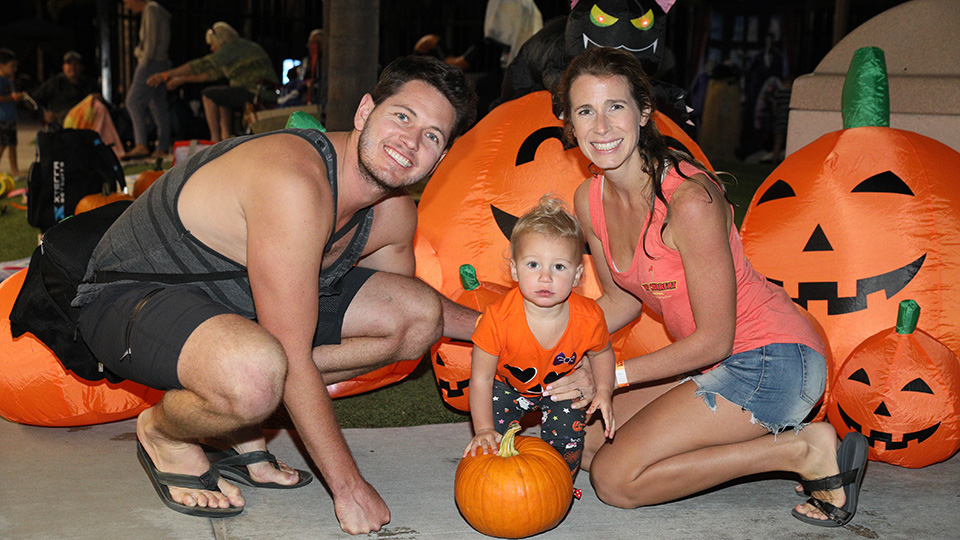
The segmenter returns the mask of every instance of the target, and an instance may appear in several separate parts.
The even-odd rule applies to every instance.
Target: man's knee
[[[207,343],[192,343],[188,354],[181,357],[181,376],[186,387],[207,387],[210,391],[208,396],[211,401],[219,401],[219,408],[226,413],[251,423],[261,421],[270,415],[279,404],[282,396],[287,366],[286,354],[279,341],[263,329],[247,327],[256,324],[246,320],[240,326],[245,328],[232,327],[235,322],[227,319],[205,323],[198,330],[198,335],[190,337],[193,341],[208,340],[213,334],[220,336]],[[215,330],[214,325],[226,326]]]
[[[436,292],[428,286],[418,280],[410,280],[414,283],[408,291],[411,295],[403,309],[397,311],[400,315],[397,322],[399,331],[395,335],[398,340],[399,356],[412,358],[423,354],[441,337],[443,328],[443,319],[442,306]]]
[[[257,354],[255,359],[250,357],[246,361],[238,360],[234,384],[230,391],[231,409],[235,415],[252,422],[262,421],[275,411],[281,402],[286,371],[286,358],[278,344],[279,351],[263,351]]]

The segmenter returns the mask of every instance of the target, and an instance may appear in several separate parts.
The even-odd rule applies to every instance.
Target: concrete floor
[[[294,491],[245,488],[247,506],[242,515],[213,524],[209,519],[186,516],[169,510],[161,503],[135,456],[135,420],[78,428],[45,428],[21,425],[0,420],[0,538],[12,540],[123,539],[153,540],[218,538],[238,539],[321,539],[348,538],[339,528],[329,494],[319,481]],[[584,493],[558,528],[538,536],[546,540],[619,539],[786,539],[859,538],[888,540],[953,539],[960,537],[960,456],[943,463],[917,470],[871,462],[865,476],[857,516],[844,528],[830,529],[803,524],[788,514],[799,499],[792,492],[795,482],[785,475],[754,479],[672,503],[634,510],[618,510],[599,502],[584,472],[575,483]],[[367,538],[412,539],[483,538],[458,514],[453,495],[453,480],[460,454],[470,435],[468,423],[399,428],[344,430],[362,473],[376,487],[392,510],[392,522]],[[303,469],[307,464],[297,445],[295,431],[270,431],[272,451],[292,465]]]

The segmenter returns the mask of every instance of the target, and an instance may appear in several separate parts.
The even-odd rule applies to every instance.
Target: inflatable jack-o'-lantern
[[[450,406],[463,411],[469,411],[469,398],[468,389],[471,370],[472,343],[444,338],[431,348],[430,354],[437,383],[443,398]],[[480,312],[511,289],[499,284],[478,281],[475,269],[470,265],[461,265],[460,272],[462,289],[456,292],[451,299],[460,304]]]
[[[427,184],[418,206],[418,226],[415,244],[418,276],[448,297],[453,297],[461,288],[459,269],[463,261],[470,261],[485,282],[513,287],[509,271],[509,237],[519,216],[536,204],[542,195],[552,192],[571,203],[577,186],[589,176],[588,161],[577,147],[564,151],[562,143],[562,123],[552,114],[550,93],[541,90],[500,105],[456,142]],[[469,378],[469,355],[463,355],[466,366],[450,365],[453,359],[433,354],[434,367],[449,375],[437,374],[441,381],[457,391],[458,399],[448,403],[465,411],[466,397],[458,394]],[[658,114],[654,117],[658,127],[672,146],[687,150],[708,167],[709,162],[692,140],[670,120]],[[670,342],[661,322],[649,320],[649,314],[631,324],[644,324],[644,331],[632,334],[641,343],[651,343],[650,347],[639,347],[649,352]],[[591,258],[588,254],[584,260],[585,272],[576,292],[591,298],[599,297],[600,289]],[[632,325],[611,336],[616,344],[619,337],[632,332]],[[456,379],[442,378],[456,373]],[[438,357],[446,366],[437,364]]]
[[[159,401],[164,393],[129,381],[113,384],[105,381],[93,382],[82,379],[64,369],[57,357],[41,342],[28,333],[14,339],[11,333],[9,315],[26,275],[26,270],[22,270],[0,283],[0,416],[14,422],[42,426],[75,426],[104,423],[133,417]]]
[[[920,309],[912,299],[901,302],[896,327],[881,332],[867,339],[838,368],[833,390],[828,403],[828,416],[841,438],[846,432],[857,431],[868,437],[870,444],[870,459],[907,467],[918,468],[945,460],[960,450],[960,358],[940,342],[922,330],[916,328]]]
[[[889,128],[889,107],[883,105],[887,93],[885,67],[880,49],[861,49],[855,56],[844,89],[844,129],[823,136],[787,157],[759,187],[746,215],[741,230],[745,253],[757,270],[771,280],[781,283],[795,302],[809,311],[821,324],[827,334],[835,361],[843,361],[862,340],[888,327],[896,317],[899,301],[910,297],[925,307],[924,329],[956,352],[960,350],[960,265],[960,182],[956,182],[956,171],[960,169],[960,153],[935,140],[907,131]],[[877,89],[872,99],[852,93],[857,89]],[[866,120],[859,114],[872,111],[874,116]]]

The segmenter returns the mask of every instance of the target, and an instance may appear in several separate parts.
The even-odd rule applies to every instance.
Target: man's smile
[[[408,159],[399,153],[391,147],[385,147],[385,152],[395,161],[403,167],[407,168],[411,167],[413,163]]]

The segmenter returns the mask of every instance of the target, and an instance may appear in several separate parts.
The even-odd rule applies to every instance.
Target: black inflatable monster
[[[666,13],[672,6],[675,0],[572,0],[572,10],[568,16],[555,18],[547,22],[540,31],[525,42],[515,59],[506,68],[500,97],[493,106],[539,90],[553,90],[566,67],[573,58],[591,47],[609,47],[622,49],[635,54],[649,74],[655,72],[662,61],[665,45]],[[680,125],[688,118],[683,89],[658,81],[653,81],[657,97],[657,108]]]

